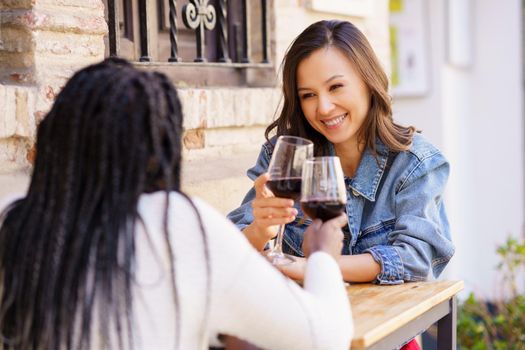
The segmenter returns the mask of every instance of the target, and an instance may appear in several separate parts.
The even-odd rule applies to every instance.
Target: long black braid
[[[1,341],[6,349],[86,349],[90,347],[94,317],[98,315],[102,340],[106,348],[132,348],[133,317],[132,286],[135,270],[135,225],[140,219],[137,206],[140,195],[147,192],[164,191],[167,199],[164,214],[164,228],[166,245],[171,262],[171,278],[175,310],[179,310],[175,263],[168,227],[169,192],[180,190],[182,116],[180,102],[173,86],[163,74],[138,71],[124,60],[109,59],[101,63],[87,67],[73,76],[59,95],[53,107],[38,128],[35,166],[30,186],[26,197],[13,203],[2,214],[0,232],[0,329]],[[204,244],[209,290],[211,269],[206,235],[198,211],[188,198],[198,217]],[[176,312],[176,340],[180,339],[180,313]],[[209,294],[206,301],[206,314],[209,310]]]

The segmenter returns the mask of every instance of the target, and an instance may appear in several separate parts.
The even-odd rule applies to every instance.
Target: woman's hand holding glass
[[[266,185],[276,197],[287,198],[294,201],[299,199],[301,193],[302,173],[303,165],[307,159],[313,157],[313,144],[310,140],[294,136],[284,136],[278,136],[268,167],[269,179]],[[274,265],[284,265],[294,262],[293,258],[283,253],[283,241],[285,225],[281,224],[277,233],[274,246],[267,256]]]
[[[305,161],[313,156],[313,143],[309,140],[300,137],[290,136],[278,136],[268,167],[268,174],[263,174],[257,178],[254,185],[256,196],[252,204],[252,211],[254,219],[250,225],[244,229],[244,233],[255,248],[262,250],[269,240],[276,236],[274,248],[266,255],[274,265],[290,264],[294,259],[282,253],[282,246],[284,231],[284,225],[294,220],[298,210],[293,208],[294,201],[299,199],[301,192],[302,167]],[[276,232],[276,224],[279,227]]]
[[[305,256],[308,257],[313,253],[318,251],[322,251],[327,253],[337,260],[341,256],[341,252],[343,247],[343,242],[344,236],[341,229],[343,227],[347,224],[347,217],[345,213],[342,213],[337,216],[324,222],[319,219],[315,219],[312,223],[306,230],[303,239],[302,249]]]
[[[323,222],[319,219],[314,220],[310,226],[306,229],[302,246],[303,251],[306,257],[315,252],[322,251],[327,253],[337,260],[341,255],[344,236],[341,229],[347,222],[347,215],[343,213],[330,220]],[[279,270],[288,277],[295,280],[300,281],[304,280],[306,264],[306,258],[300,258],[296,257],[293,264],[278,266]]]
[[[277,197],[265,186],[270,177],[269,173],[264,173],[257,178],[254,183],[254,187],[256,194],[255,198],[252,202],[252,211],[254,219],[245,232],[253,245],[261,251],[268,241],[274,238],[277,234],[279,226],[292,222],[295,218],[298,212],[293,206],[295,202],[290,199]]]

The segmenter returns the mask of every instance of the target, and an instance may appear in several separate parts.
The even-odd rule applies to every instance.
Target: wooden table
[[[402,344],[424,331],[434,323],[438,321],[438,350],[456,350],[456,294],[463,289],[463,281],[434,281],[432,282],[414,282],[391,286],[385,286],[369,284],[358,284],[352,285],[347,288],[352,307],[355,329],[354,338],[352,342],[352,350],[364,349],[371,350],[390,350]]]

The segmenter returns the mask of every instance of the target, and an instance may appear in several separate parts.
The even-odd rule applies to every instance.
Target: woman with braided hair
[[[232,224],[203,202],[187,197],[180,189],[182,114],[176,90],[163,74],[139,71],[124,60],[110,59],[77,72],[58,96],[53,107],[38,128],[35,165],[29,189],[25,197],[12,202],[5,208],[0,220],[0,348],[11,349],[203,349],[220,343],[218,334],[234,335],[263,348],[279,349],[348,348],[353,329],[350,308],[336,260],[341,249],[342,231],[346,218],[342,216],[325,223],[315,222],[306,234],[310,236],[310,252],[304,290],[289,280],[267,263]]]

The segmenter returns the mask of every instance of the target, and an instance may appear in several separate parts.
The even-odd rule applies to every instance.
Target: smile
[[[326,120],[322,120],[321,122],[327,126],[330,127],[334,127],[342,123],[345,118],[347,117],[348,113],[345,113],[345,114],[332,119]]]

